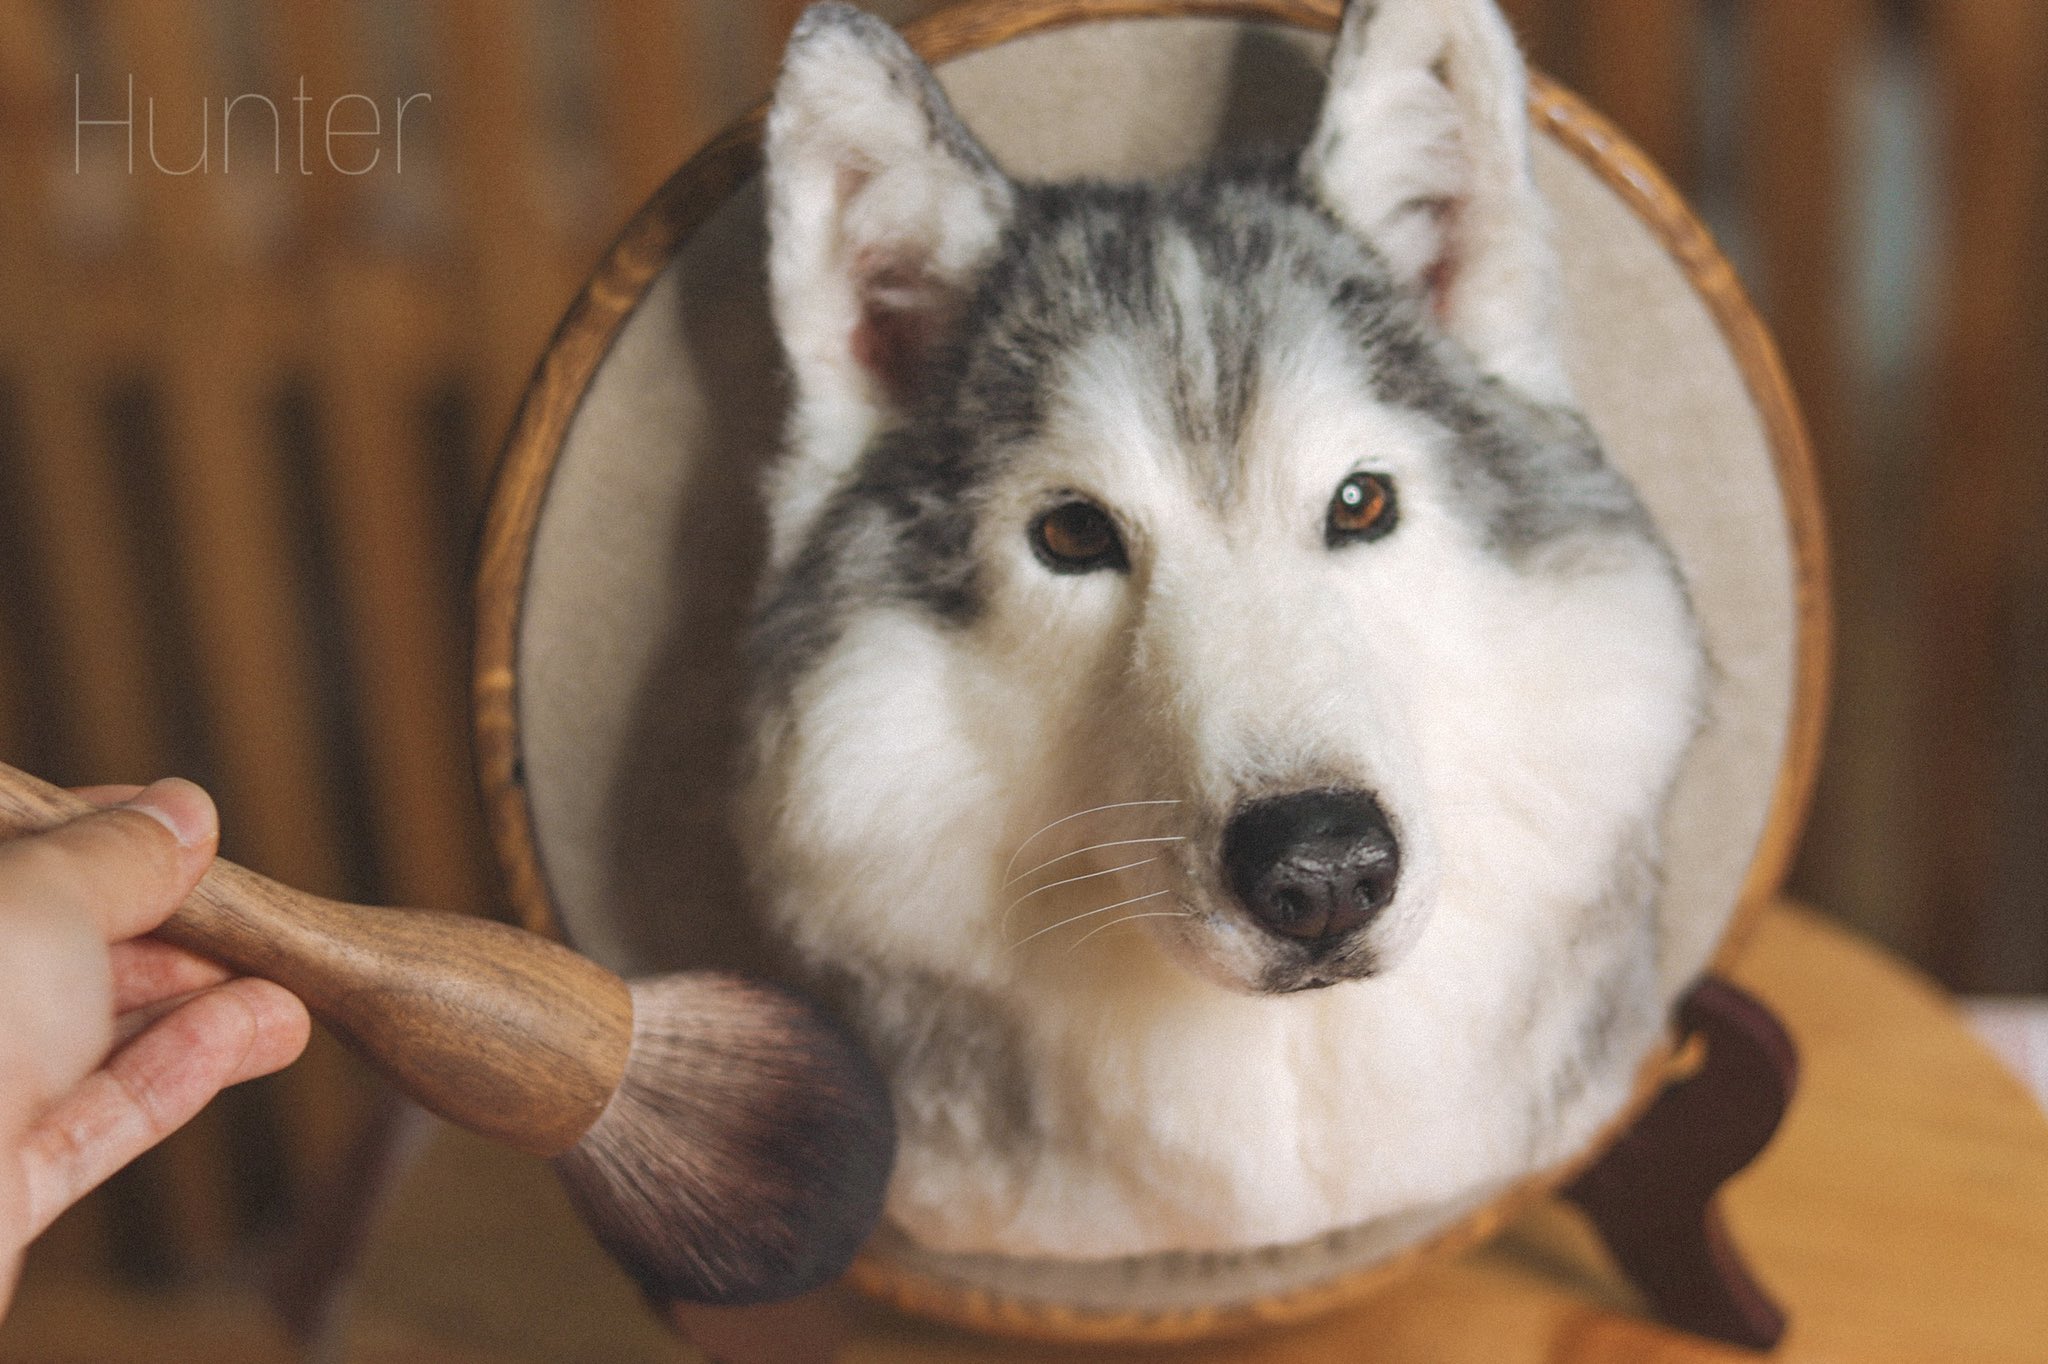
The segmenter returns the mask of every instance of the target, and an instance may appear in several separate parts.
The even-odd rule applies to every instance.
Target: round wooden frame
[[[763,108],[758,107],[723,132],[672,176],[627,224],[559,325],[532,379],[507,441],[490,502],[476,584],[477,629],[473,669],[475,742],[479,781],[514,920],[531,930],[560,938],[562,931],[546,894],[520,758],[515,662],[530,553],[552,473],[583,396],[626,320],[671,257],[724,199],[759,169]],[[1724,967],[1739,951],[1788,869],[1808,808],[1819,762],[1832,663],[1827,551],[1820,495],[1808,436],[1774,344],[1726,258],[1668,181],[1612,124],[1562,87],[1537,74],[1530,81],[1533,122],[1615,191],[1676,259],[1718,324],[1762,418],[1787,513],[1795,569],[1798,633],[1793,711],[1766,825],[1713,962]],[[1183,1341],[1305,1319],[1354,1300],[1424,1263],[1453,1255],[1490,1237],[1535,1200],[1559,1187],[1619,1135],[1672,1076],[1679,1061],[1661,1053],[1645,1061],[1632,1103],[1579,1160],[1529,1177],[1459,1223],[1374,1265],[1302,1290],[1223,1307],[1137,1312],[1086,1311],[1001,1297],[863,1258],[848,1275],[858,1289],[900,1309],[977,1330],[1059,1342],[1133,1343]],[[905,36],[924,59],[935,64],[1025,35],[1083,22],[1162,16],[1249,20],[1334,32],[1341,0],[970,0],[910,26]]]

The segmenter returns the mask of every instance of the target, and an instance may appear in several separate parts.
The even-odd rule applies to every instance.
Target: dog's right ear
[[[849,5],[830,0],[807,9],[790,39],[767,121],[766,154],[770,289],[774,316],[794,379],[794,429],[775,509],[777,558],[784,547],[786,525],[808,522],[808,515],[782,504],[823,497],[877,431],[885,428],[914,398],[925,363],[958,318],[1012,211],[1014,188],[957,118],[928,68],[886,23]]]

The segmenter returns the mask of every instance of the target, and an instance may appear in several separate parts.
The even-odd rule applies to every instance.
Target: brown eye
[[[1040,516],[1031,526],[1030,539],[1037,556],[1053,571],[1063,573],[1084,573],[1106,568],[1122,571],[1128,567],[1123,544],[1109,515],[1099,507],[1087,501],[1075,500],[1058,505]]]
[[[1326,544],[1332,548],[1349,543],[1380,538],[1394,529],[1397,513],[1393,481],[1385,475],[1361,472],[1351,475],[1339,486],[1329,506],[1325,532]]]

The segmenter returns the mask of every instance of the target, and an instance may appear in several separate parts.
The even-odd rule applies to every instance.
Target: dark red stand
[[[1697,1335],[1760,1351],[1774,1348],[1784,1333],[1785,1315],[1749,1272],[1719,1215],[1716,1199],[1722,1185],[1756,1158],[1775,1132],[1796,1087],[1797,1061],[1792,1042],[1772,1012],[1755,998],[1719,977],[1708,977],[1681,1001],[1676,1016],[1683,1038],[1698,1038],[1706,1050],[1699,1070],[1669,1086],[1624,1136],[1562,1192],[1590,1218],[1621,1266],[1665,1323]]]

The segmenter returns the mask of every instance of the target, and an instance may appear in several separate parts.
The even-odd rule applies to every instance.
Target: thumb
[[[184,901],[212,861],[218,842],[217,814],[209,796],[193,783],[174,778],[158,781],[119,806],[85,815],[48,832],[0,843],[0,899],[27,913],[56,912],[81,917],[93,926],[101,942],[123,941],[154,929]]]
[[[187,896],[211,860],[217,837],[213,805],[203,791],[187,782],[166,780],[138,793],[123,807],[88,814],[51,830],[0,843],[0,982],[0,1031],[8,1045],[0,1050],[0,1128],[21,1126],[97,1064],[112,1039],[113,1006],[109,942],[133,937],[160,924]]]

